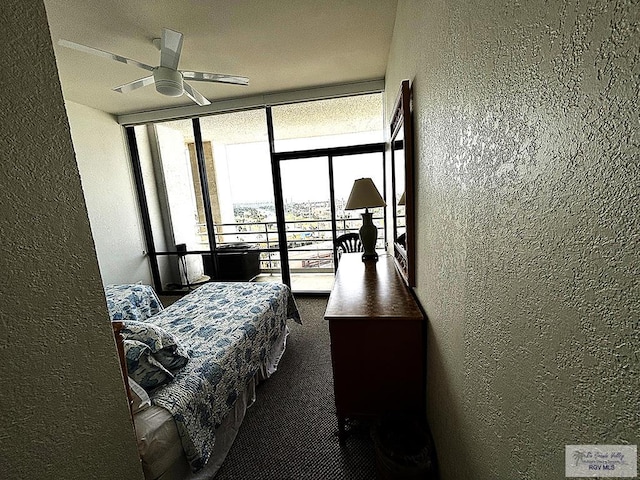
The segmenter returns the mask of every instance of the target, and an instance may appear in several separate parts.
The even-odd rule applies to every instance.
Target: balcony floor
[[[295,293],[329,293],[333,287],[334,279],[335,278],[333,273],[292,273],[291,276],[292,291]],[[260,274],[253,280],[257,282],[282,282],[280,274]]]

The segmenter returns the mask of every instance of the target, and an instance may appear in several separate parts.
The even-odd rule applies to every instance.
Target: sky
[[[228,167],[233,200],[234,204],[273,201],[273,188],[268,143],[260,143],[240,144],[227,146]],[[281,174],[285,202],[324,201],[329,199],[329,171],[327,157],[287,160],[281,161]],[[382,154],[367,154],[334,158],[334,186],[337,199],[347,199],[354,181],[358,178],[371,177],[381,193],[383,193],[382,176]]]

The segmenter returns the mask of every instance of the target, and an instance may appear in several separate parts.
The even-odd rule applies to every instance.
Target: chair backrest
[[[336,250],[337,257],[336,258],[336,266],[342,253],[363,252],[364,250],[358,233],[346,233],[336,238],[334,243]]]

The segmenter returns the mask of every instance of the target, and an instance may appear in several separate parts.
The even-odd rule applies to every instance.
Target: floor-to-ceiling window
[[[266,117],[264,108],[245,111],[213,115],[199,118],[206,171],[209,178],[209,199],[214,215],[215,242],[218,250],[218,279],[244,280],[248,278],[255,279],[259,274],[263,280],[279,280],[280,272],[279,248],[270,152],[267,133]],[[255,268],[255,259],[259,258],[259,270],[253,268],[244,275],[236,270],[246,267],[248,256],[252,259]],[[207,226],[204,215],[198,220],[203,229]]]
[[[382,94],[371,94],[262,108],[204,116],[195,119],[161,122],[135,127],[134,134],[142,176],[138,186],[146,200],[146,228],[153,231],[146,237],[154,241],[149,253],[159,272],[160,290],[183,290],[207,280],[287,281],[294,291],[329,291],[332,285],[334,268],[333,240],[342,232],[357,231],[360,225],[359,211],[345,211],[344,207],[354,179],[371,176],[380,191],[384,192],[384,163]],[[379,248],[384,248],[384,212],[380,209],[373,214],[380,233]]]
[[[328,291],[332,288],[335,265],[333,242],[341,233],[357,231],[361,223],[358,211],[348,211],[344,208],[354,182],[357,178],[372,177],[380,192],[384,192],[384,168],[382,95],[374,94],[330,99],[277,106],[272,108],[274,145],[274,156],[281,170],[283,200],[285,212],[289,270],[293,291]],[[384,209],[376,209],[373,214],[380,233],[379,248],[384,248]]]

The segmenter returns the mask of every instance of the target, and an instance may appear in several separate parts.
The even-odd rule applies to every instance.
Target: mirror
[[[406,284],[411,287],[415,286],[414,203],[413,158],[413,139],[412,132],[410,86],[408,80],[404,80],[395,105],[390,127],[391,138],[392,179],[394,256],[397,269],[401,274]]]

